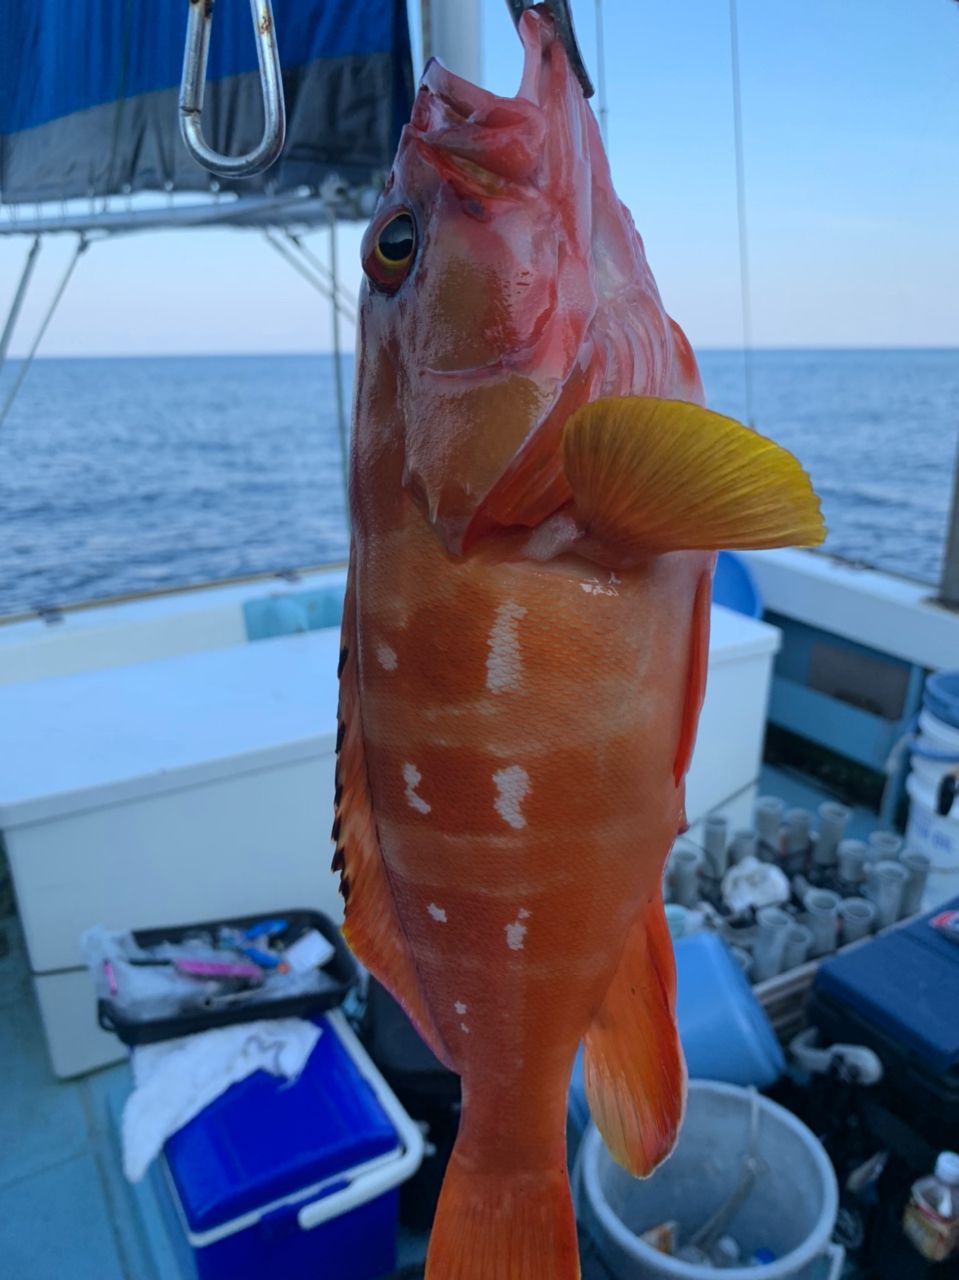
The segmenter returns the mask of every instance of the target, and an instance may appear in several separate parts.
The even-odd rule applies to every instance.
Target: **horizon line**
[[[256,351],[252,350],[168,351],[101,352],[86,353],[64,352],[36,353],[34,363],[50,360],[173,359],[236,358],[307,358],[319,356],[335,356],[335,351],[328,349],[300,349],[279,351]],[[694,353],[732,353],[741,355],[774,352],[895,352],[910,351],[921,352],[959,352],[959,343],[933,344],[905,343],[901,344],[818,344],[766,344],[747,347],[721,344],[704,344],[693,346]],[[10,363],[25,360],[25,354],[8,353],[7,359]],[[350,348],[341,350],[342,357],[351,358],[355,356],[355,351]]]

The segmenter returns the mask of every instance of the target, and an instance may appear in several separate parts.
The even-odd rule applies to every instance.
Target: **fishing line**
[[[738,18],[737,0],[729,0],[729,11],[735,152],[740,273],[746,422],[755,428],[753,387],[752,334],[749,267],[744,164]]]
[[[595,8],[596,20],[598,111],[599,125],[604,148],[608,154],[609,149],[608,126],[608,105],[605,68],[605,47],[603,17],[603,0],[596,0]]]

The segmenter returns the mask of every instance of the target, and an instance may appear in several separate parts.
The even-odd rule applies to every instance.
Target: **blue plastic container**
[[[713,934],[703,933],[677,941],[675,948],[677,971],[677,1019],[690,1077],[765,1088],[772,1084],[786,1069],[782,1050],[763,1011],[745,977],[723,941]]]
[[[422,1138],[338,1011],[318,1020],[323,1032],[302,1074],[293,1084],[259,1071],[231,1088],[167,1142],[160,1168],[181,1257],[186,1257],[200,1280],[262,1280],[266,1277],[322,1276],[326,1280],[375,1280],[395,1268],[398,1221],[398,1187],[418,1169],[423,1153]]]
[[[723,551],[718,554],[713,583],[713,599],[716,603],[749,617],[762,618],[763,606],[758,587],[745,561],[733,552]]]
[[[254,641],[336,627],[341,623],[346,581],[346,571],[329,571],[322,585],[298,592],[278,592],[248,600],[242,605],[247,639]]]

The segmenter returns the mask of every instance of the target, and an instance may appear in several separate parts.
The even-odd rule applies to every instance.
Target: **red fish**
[[[568,1280],[580,1274],[565,1162],[565,1106],[572,1061],[582,1039],[590,1109],[616,1159],[645,1175],[671,1150],[683,1112],[685,1072],[674,1022],[674,964],[659,888],[666,854],[684,820],[683,793],[705,682],[714,549],[816,543],[824,536],[818,503],[796,459],[741,425],[707,411],[690,344],[664,309],[631,218],[615,196],[598,131],[548,14],[531,9],[519,24],[526,62],[518,97],[503,100],[430,64],[388,182],[365,238],[351,483],[352,551],[344,614],[334,867],[342,872],[346,936],[358,956],[401,1002],[437,1055],[463,1077],[463,1119],[440,1199],[427,1267],[428,1280]]]

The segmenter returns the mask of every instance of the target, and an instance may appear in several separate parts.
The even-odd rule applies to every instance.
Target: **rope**
[[[89,241],[85,235],[80,234],[75,251],[30,349],[23,362],[11,389],[0,411],[0,428],[2,428],[19,391],[25,379],[48,327],[62,298],[79,259],[88,247]]]
[[[755,427],[754,412],[750,286],[744,164],[737,0],[729,0],[730,39],[735,149],[740,272],[746,417],[748,424]]]

